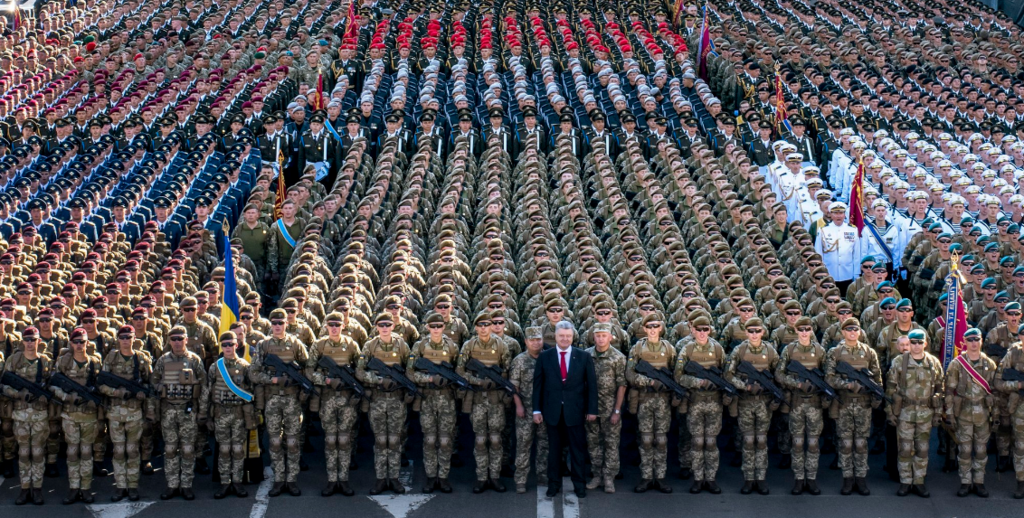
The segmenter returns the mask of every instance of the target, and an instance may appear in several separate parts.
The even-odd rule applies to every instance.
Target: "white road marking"
[[[267,466],[264,470],[264,480],[260,484],[255,497],[255,502],[250,513],[250,518],[264,518],[268,508],[269,502],[269,493],[274,481],[273,476],[273,471],[271,467]]]
[[[400,495],[390,494],[368,497],[395,518],[405,518],[411,513],[433,498],[434,494],[412,494],[412,483],[414,471],[414,462],[410,460],[409,466],[400,469],[399,480],[406,489],[406,494]]]
[[[580,502],[574,491],[568,490],[566,489],[573,487],[573,483],[569,477],[563,477],[563,493],[562,518],[580,518]]]
[[[95,504],[86,506],[95,518],[129,518],[137,514],[155,502],[146,502],[140,501],[138,502],[126,502],[111,504]]]
[[[547,486],[545,485],[538,485],[536,489],[537,499],[537,518],[555,518],[554,500],[546,496]]]

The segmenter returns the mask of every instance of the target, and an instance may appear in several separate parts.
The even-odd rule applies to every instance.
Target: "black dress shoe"
[[[920,484],[912,485],[911,490],[919,496],[925,498],[930,498],[930,493],[924,484]]]
[[[821,491],[817,484],[816,479],[808,479],[805,483],[806,491],[812,495],[817,496],[821,494]]]
[[[268,493],[268,496],[273,497],[279,496],[283,493],[285,486],[285,482],[274,482],[274,483],[271,489]]]
[[[638,485],[634,488],[634,492],[639,493],[643,493],[647,491],[647,490],[651,488],[652,482],[650,479],[642,479]]]
[[[754,481],[750,480],[745,480],[743,485],[741,488],[740,493],[744,495],[749,495],[754,491],[755,485]]]
[[[961,484],[956,494],[959,497],[966,497],[970,494],[971,490],[971,484]]]
[[[183,498],[187,501],[191,501],[195,499],[194,491],[190,488],[181,488],[181,493]]]
[[[453,492],[453,488],[447,478],[438,478],[438,487],[442,493],[449,494]]]
[[[302,492],[295,482],[287,482],[286,487],[288,492],[291,496],[296,497],[301,496]]]
[[[721,494],[722,491],[720,487],[714,479],[706,481],[706,486],[709,492],[716,495]]]
[[[110,499],[113,502],[119,502],[127,497],[127,489],[115,489],[114,493]],[[163,500],[162,494],[161,497]]]
[[[585,487],[582,487],[574,489],[574,492],[577,497],[578,498],[583,499],[581,498],[586,498],[587,494],[587,491]]]
[[[757,480],[755,484],[757,492],[761,495],[768,495],[770,492],[765,480]]]
[[[44,475],[47,478],[57,478],[60,474],[56,464],[46,464]]]
[[[354,491],[349,485],[348,481],[341,481],[337,483],[337,487],[336,491],[344,496],[354,496]]]
[[[230,490],[232,486],[229,484],[222,484],[221,488],[216,492],[214,493],[213,498],[219,500],[226,498],[229,494]]]
[[[907,496],[910,492],[911,487],[909,484],[901,483],[896,493],[897,496],[902,497]]]
[[[378,478],[370,492],[371,495],[380,495],[383,491],[387,489],[388,484],[386,479]]]
[[[545,495],[549,498],[553,498],[560,492],[560,488],[559,488],[555,486],[550,486],[546,491]]]
[[[422,489],[422,493],[432,493],[436,489],[437,483],[437,477],[428,477]]]
[[[130,488],[127,490],[128,500],[133,502],[140,501],[140,495],[137,488]]]
[[[210,474],[211,470],[205,458],[201,457],[196,460],[195,467],[195,472],[199,474]]]
[[[95,499],[91,491],[92,490],[82,490],[80,497],[82,502],[88,504],[94,503]]]
[[[802,495],[805,485],[805,481],[802,479],[795,479],[793,489],[792,487],[791,494],[794,495]]]
[[[160,496],[160,500],[168,500],[180,494],[179,489],[173,488],[168,487]]]
[[[21,506],[26,504],[30,501],[31,497],[31,489],[23,488],[19,494],[15,501],[15,505]]]
[[[71,489],[68,494],[68,496],[63,499],[62,502],[63,505],[69,505],[73,504],[78,501],[81,497],[81,491],[78,489]]]
[[[475,494],[481,494],[487,489],[488,485],[487,481],[477,481],[472,488],[472,492]],[[549,491],[550,493],[550,488]]]
[[[975,494],[982,498],[989,498],[989,491],[985,488],[984,484],[974,484],[974,490]]]
[[[781,462],[780,460],[779,469],[790,469],[792,465],[791,455],[783,455]]]
[[[492,489],[499,493],[503,493],[507,491],[506,487],[497,479],[491,479],[490,482]]]
[[[40,506],[44,504],[42,489],[38,488],[33,488],[31,493],[32,499],[32,503],[35,505]]]
[[[325,497],[329,497],[335,494],[337,485],[337,482],[328,481],[327,485],[325,487],[321,492],[321,496]]]
[[[703,483],[704,482],[695,480],[688,491],[692,494],[700,494],[703,488]]]

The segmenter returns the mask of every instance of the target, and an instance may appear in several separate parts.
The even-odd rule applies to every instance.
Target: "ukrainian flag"
[[[232,249],[230,245],[230,234],[228,225],[225,219],[223,236],[224,262],[225,274],[223,291],[219,335],[230,330],[231,325],[239,320],[240,306],[235,276]],[[248,361],[252,361],[248,349],[243,343],[239,345],[245,349],[244,358]]]

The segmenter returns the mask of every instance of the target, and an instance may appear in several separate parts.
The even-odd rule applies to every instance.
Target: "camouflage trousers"
[[[46,411],[31,410],[27,412],[41,412],[41,416],[29,415],[29,419],[23,420],[14,420],[14,430],[18,447],[18,463],[20,480],[22,489],[33,488],[37,489],[42,488],[45,463],[45,451],[46,443],[49,433],[49,423],[46,417]]]
[[[471,421],[474,434],[474,453],[477,481],[484,481],[490,479],[497,480],[500,476],[503,449],[502,448],[501,434],[505,424],[505,407],[501,399],[501,395],[496,391],[476,393],[483,396],[475,400],[471,415]]]
[[[456,418],[455,400],[450,390],[428,390],[421,403],[420,418],[420,423],[423,434],[423,459],[426,477],[449,478],[450,462],[453,452]]]
[[[766,399],[762,396],[748,396],[744,395],[738,401],[738,424],[742,447],[742,469],[744,480],[765,480],[768,460],[767,434],[770,426],[772,413],[768,408]]]
[[[123,421],[109,420],[109,433],[113,446],[113,469],[115,480],[115,484],[118,489],[137,488],[139,483],[140,467],[140,458],[139,443],[143,428],[143,422],[140,420]]]
[[[955,429],[958,448],[958,465],[961,484],[983,484],[988,457],[987,447],[991,434],[991,427],[988,412],[974,416],[970,419],[962,417],[956,419]]]
[[[802,399],[800,395],[793,394],[793,404],[790,410],[787,428],[792,438],[791,449],[792,468],[796,480],[817,480],[820,451],[820,437],[824,427],[823,414],[821,406],[817,397]],[[780,435],[780,445],[782,440]]]
[[[271,395],[265,405],[264,414],[268,439],[270,455],[275,482],[296,482],[300,467],[301,446],[299,436],[302,424],[303,411],[297,395],[279,395]]]
[[[714,480],[717,475],[720,458],[717,439],[722,427],[722,417],[723,407],[720,402],[713,400],[699,401],[690,405],[687,417],[687,428],[691,437],[692,450],[690,466],[696,481]]]
[[[670,395],[663,393],[641,393],[637,411],[638,427],[641,439],[639,449],[641,460],[641,477],[646,480],[665,478],[667,467],[667,434],[671,426],[672,408],[670,404]]]
[[[71,419],[62,419],[64,437],[67,444],[66,454],[67,460],[69,485],[70,489],[79,489],[90,490],[93,478],[93,446],[97,433],[98,424],[97,420],[81,422],[77,422]]]
[[[217,467],[222,484],[235,483],[242,483],[242,470],[247,451],[248,431],[245,425],[242,408],[238,405],[230,406],[218,405],[213,408],[215,436],[219,452]]]
[[[0,396],[0,445],[2,445],[3,460],[13,460],[18,449],[16,437],[14,431],[14,421],[11,416],[12,402],[8,399]]]
[[[148,421],[143,421],[143,430],[140,442],[140,447],[141,459],[143,463],[151,461],[156,439],[156,432],[159,427],[159,424]],[[99,458],[100,450],[96,450],[97,458]]]
[[[1024,404],[1020,404],[1011,415],[1011,424],[1013,439],[1012,457],[1014,470],[1016,474],[1016,480],[1020,481],[1024,481]]]
[[[996,398],[996,410],[998,418],[998,425],[994,427],[995,442],[998,456],[1003,457],[1011,455],[1011,448],[1013,444],[1013,439],[1012,420],[1010,417],[1006,397],[1001,395]]]
[[[354,441],[352,431],[358,415],[356,406],[357,402],[343,395],[324,396],[321,402],[319,413],[324,433],[327,476],[329,482],[348,481]]]
[[[906,408],[901,411],[897,424],[897,435],[898,451],[897,466],[901,484],[923,484],[927,473],[929,448],[932,426],[932,410],[921,406]]]
[[[692,462],[693,453],[692,452],[693,444],[692,435],[690,432],[688,424],[688,414],[684,413],[678,416],[679,421],[677,429],[678,437],[678,459],[681,467],[690,466]]]
[[[526,417],[522,418],[516,417],[515,422],[516,444],[515,470],[514,479],[516,484],[525,484],[529,475],[531,447],[536,441],[536,471],[539,484],[547,482],[547,476],[549,444],[546,424],[536,425],[533,421],[533,416],[528,412]]]
[[[587,442],[593,473],[596,478],[602,476],[606,479],[614,478],[620,469],[619,451],[622,423],[621,418],[618,423],[612,424],[610,415],[606,417],[600,417],[595,421],[586,423]],[[538,446],[538,473],[541,467],[540,458],[541,452]],[[547,451],[547,439],[545,435],[543,449]]]
[[[381,392],[376,394],[370,406],[369,419],[375,442],[374,453],[374,462],[376,477],[380,479],[398,479],[401,465],[401,456],[406,425],[407,407],[400,392],[389,393]]]
[[[56,416],[50,418],[48,422],[48,428],[49,432],[46,445],[46,464],[56,464],[62,438],[62,419],[59,415],[59,412],[52,412]]]
[[[189,410],[185,404],[173,404],[165,401],[161,406],[161,423],[165,446],[164,470],[169,488],[189,488],[193,486],[196,451],[196,438],[197,430],[196,413]],[[140,452],[136,451],[137,457]]]
[[[866,477],[868,472],[868,439],[871,433],[872,417],[872,407],[867,399],[849,397],[847,403],[840,406],[837,422],[837,435],[839,439],[839,452],[838,459],[843,478]]]

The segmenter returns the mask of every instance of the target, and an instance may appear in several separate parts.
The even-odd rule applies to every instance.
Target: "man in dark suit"
[[[556,324],[555,335],[556,347],[543,352],[538,359],[535,372],[532,398],[535,424],[546,422],[549,440],[548,463],[548,497],[554,497],[561,489],[560,477],[561,455],[563,440],[569,443],[571,475],[576,495],[581,498],[586,496],[584,476],[584,463],[586,456],[586,439],[584,422],[596,420],[598,411],[597,380],[593,358],[581,349],[573,346],[574,328],[570,322],[563,321]]]

